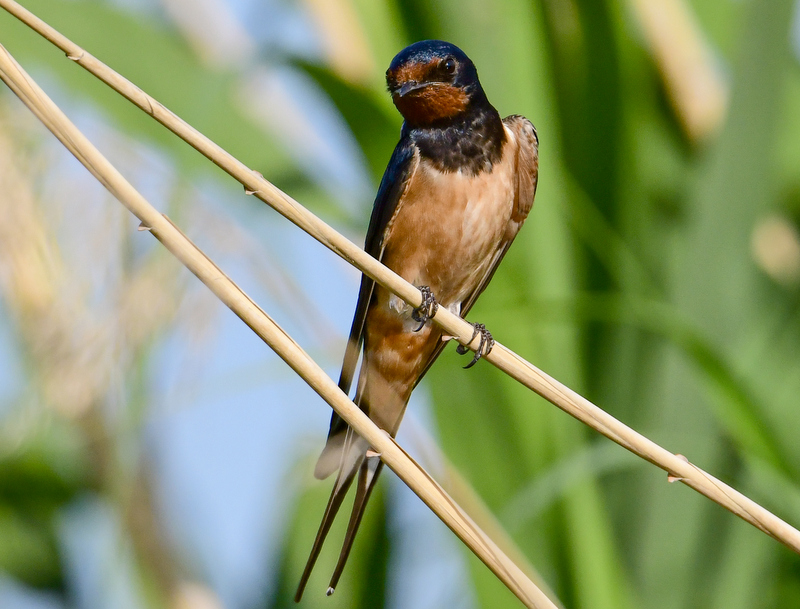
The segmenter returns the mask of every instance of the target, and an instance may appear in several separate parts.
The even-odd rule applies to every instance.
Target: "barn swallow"
[[[428,320],[439,305],[464,318],[485,288],[532,208],[538,180],[538,137],[532,122],[516,114],[503,120],[484,94],[473,62],[457,47],[444,41],[429,40],[412,44],[396,55],[385,75],[394,104],[404,118],[401,136],[382,179],[374,204],[364,250],[421,290],[424,304],[415,309],[363,274],[339,383],[345,394],[349,392],[359,358],[363,354],[354,401],[382,429],[394,438],[412,392],[450,338]],[[331,420],[328,439],[313,473],[320,480],[339,470],[333,489],[295,598],[299,602],[326,535],[357,472],[359,476],[355,500],[340,556],[327,592],[332,594],[342,572],[372,489],[383,466],[379,456],[335,412]],[[494,340],[482,325],[476,324],[473,339],[480,333],[482,339],[470,366],[490,350]]]

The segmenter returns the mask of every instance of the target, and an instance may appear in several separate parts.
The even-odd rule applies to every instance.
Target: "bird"
[[[456,45],[441,40],[424,40],[407,46],[394,57],[386,73],[388,91],[403,120],[401,134],[379,186],[366,235],[365,251],[421,290],[422,305],[414,308],[363,274],[338,386],[348,395],[361,359],[354,401],[382,430],[395,437],[411,394],[450,338],[429,320],[440,306],[464,318],[489,282],[532,208],[538,181],[538,135],[531,121],[518,114],[503,119],[487,99],[472,60]],[[333,593],[344,568],[367,503],[383,465],[379,455],[334,412],[331,419],[327,441],[314,470],[315,477],[323,480],[338,470],[334,486],[295,597],[299,602],[331,525],[357,473],[356,495],[340,555],[326,594]],[[480,334],[480,344],[467,368],[489,353],[495,341],[483,324],[474,324],[473,340]],[[458,345],[459,354],[469,350]]]

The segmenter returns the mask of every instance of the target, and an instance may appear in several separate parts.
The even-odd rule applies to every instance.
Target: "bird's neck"
[[[412,139],[419,149],[421,155],[431,161],[438,170],[445,172],[461,171],[473,175],[486,171],[491,172],[494,163],[498,162],[502,156],[502,148],[506,138],[502,121],[496,110],[487,102],[471,108],[461,116],[438,124],[423,126],[404,125],[404,134]]]

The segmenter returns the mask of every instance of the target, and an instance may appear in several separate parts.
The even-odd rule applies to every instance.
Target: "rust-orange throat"
[[[453,59],[434,59],[425,63],[411,62],[398,66],[396,70],[387,72],[387,80],[390,84],[393,102],[409,124],[422,126],[428,125],[456,117],[466,111],[469,105],[469,94],[462,88],[447,81],[455,68]]]

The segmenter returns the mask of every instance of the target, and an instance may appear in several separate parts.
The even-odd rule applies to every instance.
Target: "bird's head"
[[[465,114],[477,102],[485,101],[485,96],[480,84],[475,66],[462,50],[446,41],[426,40],[409,45],[394,57],[386,73],[387,84],[394,103],[407,122],[413,126],[424,126],[446,122]]]

